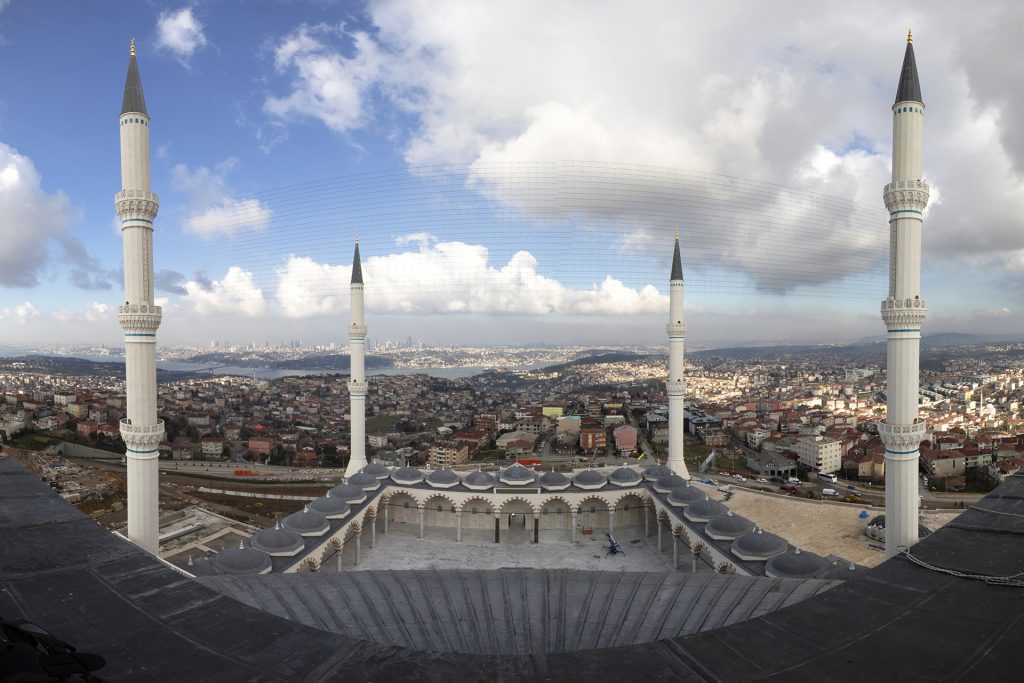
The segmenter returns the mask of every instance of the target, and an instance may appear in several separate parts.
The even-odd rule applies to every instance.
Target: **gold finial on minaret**
[[[912,36],[912,32],[910,28],[908,28],[908,32],[907,41],[908,44],[912,44],[913,41]]]
[[[134,43],[134,38],[132,38],[130,42],[130,56],[134,57],[136,55]]]
[[[358,244],[359,240],[359,236],[358,231],[355,235],[355,243]]]
[[[678,242],[679,236],[679,229],[677,228],[675,232],[675,238]]]

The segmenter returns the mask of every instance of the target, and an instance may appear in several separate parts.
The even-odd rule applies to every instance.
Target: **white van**
[[[823,473],[819,472],[817,476],[820,480],[826,481],[832,483],[837,483],[837,475],[830,473]]]
[[[799,479],[795,477],[790,477],[787,479],[787,483],[793,485],[798,485],[801,483]]]
[[[836,497],[840,494],[834,489],[830,488],[825,488],[821,491],[823,496]]]

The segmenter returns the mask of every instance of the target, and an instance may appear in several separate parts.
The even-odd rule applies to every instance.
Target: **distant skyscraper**
[[[163,421],[157,419],[155,350],[156,333],[161,321],[162,307],[154,305],[152,236],[154,220],[159,208],[157,195],[150,191],[150,166],[149,119],[132,40],[121,113],[119,117],[122,188],[114,197],[123,239],[125,304],[119,307],[119,322],[124,332],[127,408],[127,418],[121,421],[120,431],[127,448],[128,538],[154,554],[158,551],[158,447],[164,435]]]
[[[357,238],[354,253],[351,280],[350,306],[351,322],[349,330],[350,346],[350,379],[348,386],[350,397],[350,458],[346,471],[346,476],[350,476],[360,470],[367,464],[365,452],[365,399],[367,392],[364,364],[364,349],[367,330],[364,320],[363,282],[358,243]]]
[[[675,240],[670,282],[670,318],[667,328],[669,339],[669,375],[667,385],[667,391],[669,402],[669,452],[667,465],[677,474],[685,478],[689,476],[684,459],[684,396],[685,392],[684,365],[684,345],[685,335],[684,312],[684,283],[679,246],[678,232]]]
[[[884,200],[890,215],[890,271],[888,296],[881,304],[881,314],[887,328],[887,418],[878,428],[885,447],[886,515],[886,557],[892,557],[918,541],[918,472],[919,446],[926,433],[926,422],[918,417],[920,329],[927,312],[926,302],[920,297],[921,234],[923,215],[929,196],[929,187],[922,179],[922,142],[924,109],[911,36],[908,32],[906,50],[893,111],[892,182],[884,187]]]

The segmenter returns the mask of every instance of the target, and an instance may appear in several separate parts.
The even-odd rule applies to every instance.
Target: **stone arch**
[[[419,520],[419,516],[418,507],[420,503],[415,497],[405,492],[396,492],[390,498],[388,502],[388,515],[392,523],[397,524],[413,524],[418,526]]]
[[[443,493],[437,492],[426,497],[422,504],[424,511],[424,523],[428,526],[434,526],[455,527],[455,511],[458,507],[452,497]]]
[[[609,529],[609,513],[610,506],[606,497],[598,495],[592,495],[582,500],[578,506],[578,523],[584,530],[591,529],[594,533],[605,532]]]
[[[547,529],[571,529],[572,515],[573,506],[566,499],[560,496],[554,496],[546,500],[541,507],[540,518],[540,527],[542,530]]]
[[[478,529],[493,529],[494,523],[494,506],[487,498],[477,496],[465,501],[462,503],[461,508],[456,508],[462,512],[461,521],[463,528]]]
[[[630,493],[619,497],[614,503],[615,517],[615,524],[616,528],[623,526],[638,526],[643,524],[643,517],[645,510],[645,506],[643,498],[639,493]]]
[[[521,511],[526,512],[526,507],[530,513],[537,513],[538,511],[537,507],[530,501],[522,496],[514,495],[505,499],[499,509],[504,513],[505,508],[512,503],[517,503],[516,507]]]

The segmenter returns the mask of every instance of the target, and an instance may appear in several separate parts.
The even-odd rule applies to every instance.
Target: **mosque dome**
[[[330,489],[331,497],[340,499],[350,504],[355,504],[360,503],[366,500],[366,492],[360,487],[350,483],[343,483]]]
[[[705,492],[694,486],[691,486],[689,482],[684,482],[683,484],[674,488],[669,492],[668,499],[668,504],[678,507],[684,507],[697,502],[705,500],[708,496]]]
[[[717,501],[712,500],[705,496],[704,500],[699,500],[687,505],[683,513],[686,519],[692,522],[699,523],[707,522],[717,516],[726,514],[729,511],[727,506]]]
[[[499,479],[502,483],[509,485],[524,485],[533,482],[536,478],[536,472],[518,463],[516,463],[500,472]]]
[[[377,490],[380,486],[380,482],[376,476],[360,472],[348,477],[348,483],[359,487],[365,491],[372,491]]]
[[[563,490],[567,488],[571,485],[571,481],[563,473],[554,470],[543,473],[539,478],[540,485],[546,490]]]
[[[252,547],[246,547],[241,542],[238,548],[231,548],[217,553],[213,559],[213,563],[216,570],[223,574],[243,575],[262,574],[269,572],[271,568],[271,557],[267,553]]]
[[[281,528],[279,522],[275,527],[261,530],[252,537],[250,541],[252,547],[273,556],[293,556],[304,547],[303,538],[296,532]]]
[[[435,488],[450,488],[459,484],[460,479],[457,473],[450,469],[438,469],[430,472],[426,478],[426,483]]]
[[[480,471],[474,471],[463,478],[462,482],[463,486],[472,490],[482,490],[492,488],[495,483],[495,478],[491,473]]]
[[[578,488],[591,490],[603,487],[608,481],[605,476],[596,470],[592,469],[586,469],[576,474],[573,478],[573,484]]]
[[[768,576],[776,578],[792,578],[801,579],[821,577],[830,567],[829,563],[821,557],[813,553],[802,551],[797,547],[792,550],[772,557],[766,563],[765,569]]]
[[[375,462],[367,465],[360,470],[360,472],[375,477],[380,480],[385,479],[390,475],[390,468],[380,463]]]
[[[734,514],[731,510],[708,521],[704,529],[705,534],[714,540],[726,540],[731,541],[753,531],[755,527],[754,523],[744,517]]]
[[[771,557],[786,552],[788,544],[785,540],[775,534],[767,533],[759,528],[738,538],[731,544],[731,552],[737,557],[743,560],[754,561],[765,561]]]
[[[686,483],[687,483],[687,480],[678,475],[670,473],[658,477],[654,485],[655,492],[656,491],[663,494],[668,493],[673,489]]]
[[[626,487],[637,485],[642,479],[641,475],[635,470],[629,467],[620,467],[612,472],[608,478],[611,483],[617,486]]]
[[[284,528],[295,532],[303,536],[320,536],[329,529],[329,525],[325,517],[319,513],[310,510],[307,506],[303,511],[296,512],[288,516],[283,520],[282,525]]]
[[[402,485],[413,485],[422,482],[424,478],[423,473],[418,469],[413,467],[405,466],[397,469],[391,473],[391,479],[396,483]]]
[[[662,476],[673,473],[671,469],[666,465],[656,464],[646,468],[643,472],[643,478],[648,481],[656,481]]]
[[[311,511],[319,514],[328,519],[340,519],[346,516],[350,513],[350,505],[342,499],[332,496],[329,491],[327,496],[315,499],[308,506]]]

